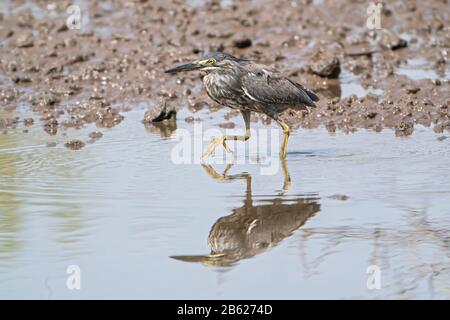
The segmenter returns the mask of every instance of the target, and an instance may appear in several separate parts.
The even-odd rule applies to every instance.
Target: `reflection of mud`
[[[326,84],[316,90],[317,93],[320,94],[328,99],[332,99],[336,98],[340,99],[342,94],[341,85],[339,80],[331,79],[326,82]]]
[[[189,262],[198,262],[210,266],[230,266],[242,259],[250,258],[262,253],[275,246],[299,228],[311,217],[320,210],[319,197],[311,196],[288,200],[278,196],[262,200],[260,204],[254,204],[251,186],[251,175],[245,173],[241,175],[225,176],[225,180],[246,179],[247,187],[244,205],[233,210],[230,215],[219,218],[212,227],[208,239],[208,244],[211,249],[211,253],[206,255],[178,256],[172,256],[176,259]]]
[[[167,120],[160,122],[144,123],[146,130],[150,133],[158,135],[162,138],[169,138],[172,134],[177,128],[177,125],[175,120]]]

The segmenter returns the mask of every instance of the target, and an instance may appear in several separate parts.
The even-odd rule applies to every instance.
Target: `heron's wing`
[[[276,71],[260,65],[249,65],[245,68],[247,72],[242,78],[242,89],[248,97],[254,101],[261,103],[274,105],[279,104],[296,106],[297,105],[315,107],[314,101],[318,101],[319,99],[313,92],[305,87],[286,78]]]
[[[313,102],[319,101],[319,97],[311,90],[302,85],[291,80],[287,79],[288,80],[296,86],[301,90],[304,91]]]

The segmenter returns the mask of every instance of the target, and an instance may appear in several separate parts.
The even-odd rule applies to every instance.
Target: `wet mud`
[[[248,1],[244,2],[212,1],[80,1],[81,29],[73,30],[66,25],[68,1],[60,1],[50,4],[46,1],[8,1],[3,5],[0,17],[0,104],[3,111],[0,120],[0,131],[3,135],[16,128],[33,124],[39,125],[51,136],[66,128],[80,128],[87,124],[95,124],[99,129],[116,127],[134,105],[144,105],[149,111],[144,121],[154,114],[151,122],[160,115],[162,104],[175,111],[187,107],[193,114],[184,120],[191,122],[204,120],[195,115],[196,109],[209,108],[211,114],[221,107],[209,100],[201,86],[201,74],[189,73],[173,77],[164,74],[163,70],[178,63],[198,58],[202,53],[212,50],[220,50],[274,66],[288,76],[316,91],[321,99],[317,108],[308,112],[287,110],[283,116],[293,127],[313,128],[324,125],[329,132],[353,132],[361,128],[376,131],[391,127],[397,136],[409,136],[417,125],[429,127],[438,133],[450,130],[448,51],[450,46],[449,11],[445,1],[399,1],[382,3],[381,30],[369,30],[366,25],[368,4],[352,1]],[[229,128],[241,122],[237,112],[229,112],[223,122],[221,128]],[[33,111],[33,117],[10,116],[19,110]],[[270,123],[264,115],[254,115],[252,120]]]

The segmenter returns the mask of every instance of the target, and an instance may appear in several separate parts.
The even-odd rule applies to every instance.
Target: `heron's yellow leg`
[[[208,165],[202,164],[202,166],[205,170],[209,176],[216,180],[226,180],[228,171],[230,170],[233,164],[228,164],[226,168],[222,174],[218,173],[211,165]]]
[[[290,129],[288,125],[284,122],[280,120],[277,120],[277,123],[282,127],[283,133],[283,143],[282,143],[280,155],[281,159],[285,159],[286,158],[287,146],[290,133]]]
[[[203,153],[202,158],[206,157],[212,154],[219,145],[222,145],[227,152],[232,153],[232,151],[228,146],[226,143],[226,136],[223,136],[219,138],[213,138],[211,142]]]
[[[223,146],[227,152],[232,153],[233,153],[231,149],[227,146],[226,142],[227,140],[242,141],[246,141],[251,137],[250,124],[250,111],[245,110],[240,112],[242,113],[244,119],[246,130],[246,131],[245,135],[241,136],[233,135],[225,135],[220,138],[213,138],[211,142],[203,154],[202,158],[204,158],[212,154],[216,148],[220,145],[224,145]]]
[[[282,167],[284,175],[284,179],[283,190],[286,191],[290,188],[291,182],[291,178],[289,173],[287,164],[285,159],[283,159],[281,160],[282,164]]]

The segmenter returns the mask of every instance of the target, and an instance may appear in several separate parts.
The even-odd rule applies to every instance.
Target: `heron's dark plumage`
[[[275,70],[270,69],[263,65],[251,64],[242,67],[248,72],[242,78],[242,87],[245,93],[253,100],[260,103],[292,107],[293,108],[306,106],[315,107],[314,101],[318,101],[318,98],[313,92],[285,77]]]
[[[209,52],[211,53],[207,53],[203,58],[203,60],[205,60],[213,58],[218,62],[220,62],[224,60],[234,61],[239,63],[248,62],[249,60],[241,58],[236,57],[222,52]]]
[[[221,53],[213,53],[204,58],[218,57],[217,64],[221,67],[208,70],[203,80],[208,95],[215,101],[220,104],[236,109],[253,111],[267,114],[271,117],[276,118],[278,114],[282,112],[288,108],[299,109],[316,106],[314,102],[320,100],[315,93],[301,85],[285,77],[277,71],[267,66],[261,64],[257,64],[247,60],[237,58]]]

